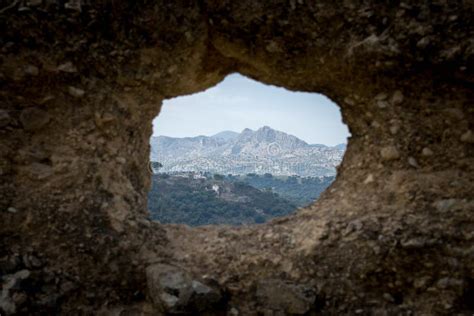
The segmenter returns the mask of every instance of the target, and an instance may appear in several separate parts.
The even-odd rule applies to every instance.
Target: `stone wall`
[[[170,312],[237,315],[328,314],[398,314],[472,315],[474,290],[473,214],[474,206],[474,94],[473,90],[474,30],[472,2],[424,1],[401,2],[359,1],[124,1],[4,1],[0,1],[1,50],[0,65],[0,275],[2,279],[0,311],[6,314],[57,314],[152,315]],[[336,181],[315,205],[264,225],[237,228],[223,227],[193,228],[149,222],[146,207],[146,194],[149,186],[148,159],[152,122],[165,98],[198,92],[214,85],[234,71],[259,81],[293,90],[323,93],[338,104],[352,135]]]

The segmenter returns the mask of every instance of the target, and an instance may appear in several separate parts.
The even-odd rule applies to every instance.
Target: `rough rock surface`
[[[310,314],[335,315],[469,315],[473,314],[474,278],[474,153],[473,142],[474,118],[474,26],[472,1],[310,1],[304,0],[180,1],[36,1],[0,0],[0,241],[1,313],[85,315],[153,315],[159,313],[147,288],[146,267],[159,263],[178,266],[195,279],[215,279],[225,296],[228,315],[277,315],[290,312],[291,305]],[[204,90],[236,71],[256,80],[294,90],[323,93],[340,105],[344,120],[352,134],[337,180],[316,203],[292,216],[263,225],[237,228],[164,226],[147,220],[146,197],[149,184],[148,163],[152,119],[158,114],[163,99]],[[293,289],[294,301],[277,306],[263,287],[268,279]],[[312,289],[314,303],[297,293],[302,288]]]

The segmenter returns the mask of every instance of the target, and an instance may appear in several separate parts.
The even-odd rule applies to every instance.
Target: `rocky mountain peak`
[[[177,171],[208,171],[227,174],[268,173],[283,175],[318,176],[335,175],[335,167],[341,162],[345,148],[320,145],[311,145],[296,137],[274,129],[268,126],[264,126],[256,130],[245,129],[240,133],[225,131],[214,135],[210,137],[204,136],[181,138],[155,137],[151,139],[151,160],[161,162],[164,167],[160,170],[164,172]]]

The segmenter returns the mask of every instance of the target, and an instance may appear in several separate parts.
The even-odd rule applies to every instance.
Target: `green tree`
[[[224,180],[224,176],[219,174],[214,174],[214,180],[218,180],[220,181]]]
[[[153,173],[157,173],[159,170],[159,169],[163,167],[163,166],[160,162],[156,161],[151,161],[150,164],[151,168]]]

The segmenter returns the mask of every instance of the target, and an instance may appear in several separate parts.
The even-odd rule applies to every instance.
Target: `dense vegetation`
[[[235,176],[229,175],[225,177],[231,181],[243,182],[261,190],[271,191],[288,200],[299,207],[305,206],[311,203],[318,198],[323,191],[334,181],[335,177],[305,177],[293,176],[285,177],[281,176],[277,177],[267,173],[263,175],[249,174],[242,176]]]
[[[194,178],[191,174],[187,176],[180,176],[164,174],[154,174],[152,178],[152,188],[149,193],[148,204],[152,219],[165,223],[179,223],[194,226],[210,224],[227,224],[236,225],[258,223],[262,223],[274,217],[287,215],[296,209],[296,205],[270,191],[259,190],[245,183],[236,181],[229,181],[227,177],[218,175],[207,178]]]

